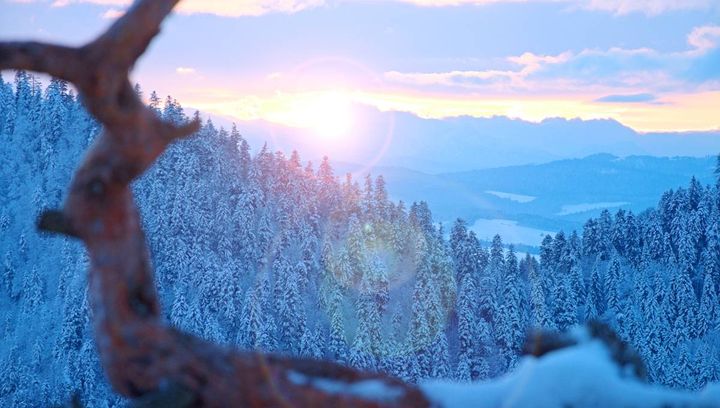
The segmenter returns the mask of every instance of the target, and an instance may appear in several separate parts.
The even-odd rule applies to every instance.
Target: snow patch
[[[528,203],[534,201],[537,197],[533,196],[511,193],[496,191],[489,190],[484,192],[500,198],[506,199],[520,203]]]
[[[469,229],[476,233],[479,239],[487,241],[491,241],[495,234],[501,235],[505,244],[524,244],[534,246],[539,246],[544,237],[549,234],[554,236],[556,233],[528,227],[522,226],[516,221],[504,219],[477,219]]]
[[[567,205],[563,205],[561,208],[561,211],[556,214],[561,216],[575,214],[593,210],[600,209],[620,207],[625,205],[629,205],[631,203],[623,201],[624,202],[609,202],[587,203]]]
[[[392,402],[403,395],[403,390],[397,387],[391,386],[379,380],[365,380],[352,383],[348,383],[327,378],[311,377],[296,371],[291,370],[288,374],[288,379],[293,383],[297,385],[306,385],[314,387],[329,394],[344,394],[370,401],[383,402]]]

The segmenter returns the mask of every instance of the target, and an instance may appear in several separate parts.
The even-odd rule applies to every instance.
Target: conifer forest
[[[365,371],[386,373],[412,384],[441,379],[460,383],[487,381],[514,371],[522,361],[526,335],[532,328],[563,332],[591,321],[605,322],[643,359],[648,383],[680,390],[698,390],[720,379],[720,184],[704,185],[692,177],[684,187],[664,192],[654,207],[641,212],[605,210],[576,231],[558,231],[543,238],[538,254],[520,253],[496,234],[491,243],[481,241],[463,219],[445,225],[435,221],[427,203],[392,201],[382,174],[355,176],[335,173],[332,157],[311,163],[294,151],[286,154],[261,145],[251,148],[240,127],[223,128],[195,112],[202,125],[198,133],[173,145],[132,188],[138,201],[165,317],[172,325],[207,340],[234,348],[332,361]],[[85,110],[75,92],[65,81],[54,79],[45,85],[31,74],[17,70],[12,82],[0,81],[0,274],[0,406],[60,406],[77,394],[85,406],[121,406],[125,401],[111,390],[103,374],[93,338],[87,298],[87,257],[80,243],[68,238],[50,238],[34,228],[42,209],[60,207],[74,168],[101,128]],[[135,90],[163,120],[182,125],[192,119],[172,96],[163,98],[136,85]]]

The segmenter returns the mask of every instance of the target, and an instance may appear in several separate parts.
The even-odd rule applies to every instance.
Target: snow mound
[[[532,407],[537,408],[594,407],[649,407],[720,407],[720,384],[710,384],[699,392],[674,390],[644,383],[618,366],[613,360],[607,347],[600,340],[590,340],[581,344],[551,352],[539,358],[529,356],[522,359],[514,371],[500,378],[485,382],[463,383],[444,381],[427,381],[419,386],[432,401],[445,408],[463,408]]]

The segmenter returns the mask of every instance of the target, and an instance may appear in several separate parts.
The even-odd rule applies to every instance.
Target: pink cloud
[[[124,15],[125,13],[126,12],[117,9],[111,8],[104,12],[101,16],[104,19],[116,19]]]
[[[691,46],[695,47],[697,52],[703,53],[720,45],[720,26],[703,26],[697,27],[688,35],[688,42]]]
[[[196,73],[196,69],[189,67],[177,67],[176,69],[176,73],[180,75],[191,75]]]

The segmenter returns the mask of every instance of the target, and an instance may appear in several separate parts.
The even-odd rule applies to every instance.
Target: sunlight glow
[[[342,92],[336,91],[303,94],[289,99],[275,111],[268,112],[268,119],[273,122],[281,123],[290,126],[309,130],[315,135],[324,140],[336,140],[346,138],[352,129],[354,120],[351,105],[350,98]]]
[[[203,111],[226,116],[238,121],[265,120],[278,124],[311,130],[324,140],[347,141],[353,131],[359,124],[353,109],[355,104],[374,107],[382,111],[408,112],[430,120],[461,116],[484,117],[503,116],[535,122],[550,118],[581,119],[586,120],[611,118],[639,132],[671,132],[716,130],[720,128],[716,107],[720,105],[720,92],[703,92],[687,94],[664,94],[661,103],[619,103],[596,102],[604,93],[581,95],[548,95],[513,97],[491,95],[462,97],[451,95],[410,92],[356,91],[326,92],[276,93],[272,95],[249,95],[229,89],[216,90],[204,88],[193,92],[184,91],[178,92],[180,99],[189,101],[189,105]]]

